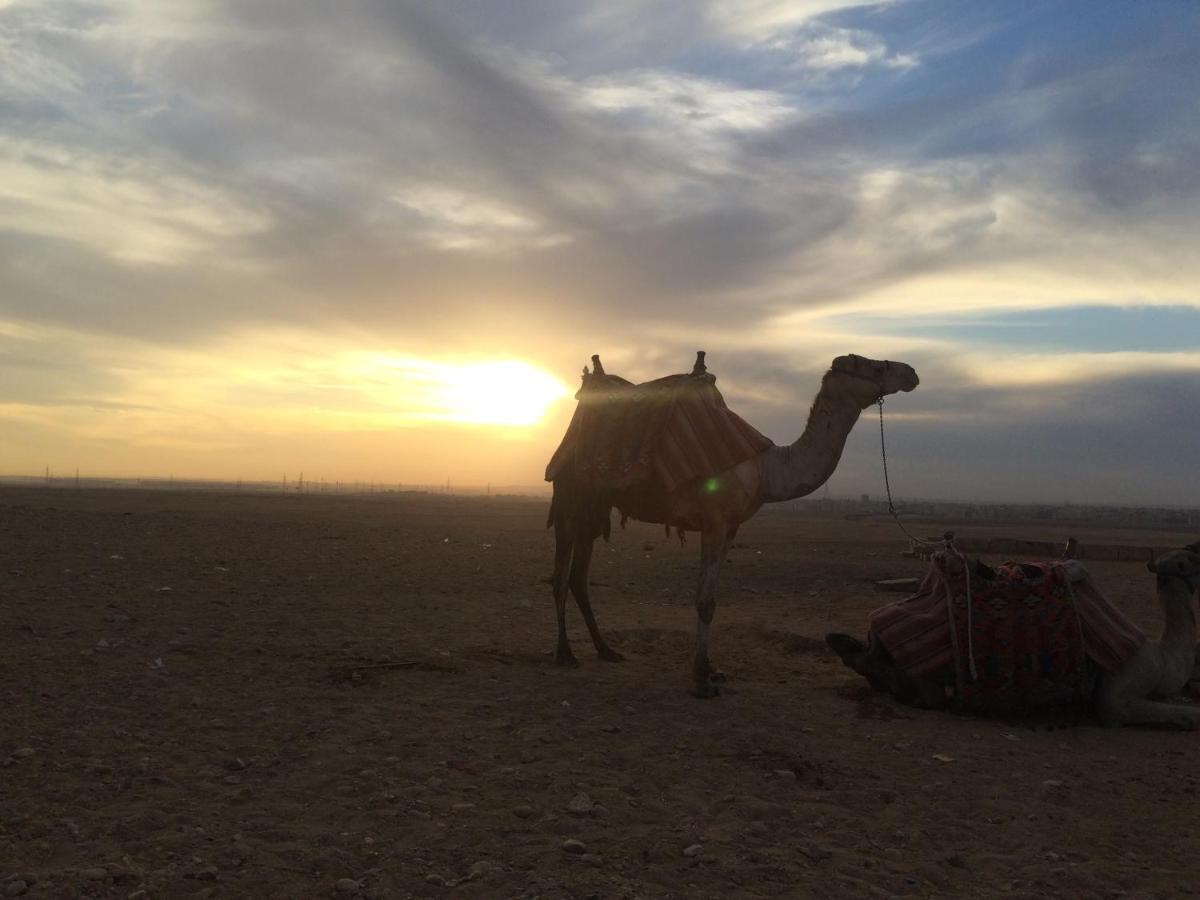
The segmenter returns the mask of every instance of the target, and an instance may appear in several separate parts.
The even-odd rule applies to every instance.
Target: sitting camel
[[[1192,603],[1198,585],[1192,580],[1200,576],[1200,542],[1163,554],[1146,565],[1156,575],[1157,595],[1164,614],[1164,630],[1160,641],[1144,641],[1120,666],[1109,672],[1090,659],[1086,662],[1096,668],[1095,684],[1089,702],[1101,724],[1109,728],[1129,724],[1166,726],[1189,730],[1200,729],[1200,708],[1176,703],[1164,702],[1163,698],[1179,695],[1185,689],[1197,664],[1196,621]],[[954,681],[953,673],[945,671],[929,672],[916,677],[901,670],[872,632],[869,646],[847,634],[830,633],[826,640],[847,666],[867,678],[874,689],[888,692],[905,704],[936,709],[946,705],[945,685]],[[1063,564],[1067,581],[1081,583],[1088,578],[1086,570],[1077,562],[1070,559]]]

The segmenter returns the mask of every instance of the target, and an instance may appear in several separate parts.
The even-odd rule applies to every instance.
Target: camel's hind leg
[[[719,695],[719,685],[725,681],[724,674],[713,669],[709,657],[709,642],[711,627],[716,608],[716,590],[721,567],[732,539],[732,534],[722,521],[705,525],[701,537],[701,572],[697,590],[696,602],[698,618],[697,627],[697,641],[693,664],[693,678],[692,695],[703,698]]]
[[[944,707],[946,703],[945,688],[936,678],[916,678],[901,671],[882,647],[876,644],[868,648],[867,644],[851,636],[840,633],[831,633],[826,635],[826,642],[839,656],[845,665],[867,679],[873,690],[890,694],[902,703],[920,708],[935,709]]]
[[[603,660],[613,662],[620,661],[625,657],[610,648],[600,632],[591,607],[588,592],[588,574],[595,540],[577,532],[571,562],[569,585],[583,616],[598,655]]]
[[[556,662],[559,666],[573,667],[578,665],[567,636],[565,621],[566,602],[574,538],[570,524],[565,518],[556,518],[554,525],[556,542],[554,568],[551,580],[557,619],[557,635]]]

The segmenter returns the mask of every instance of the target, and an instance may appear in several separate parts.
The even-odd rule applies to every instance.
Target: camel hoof
[[[625,655],[606,647],[597,651],[597,655],[602,661],[611,662],[619,662],[624,661]]]
[[[556,655],[556,664],[562,668],[577,668],[579,665],[578,661],[571,651],[564,652],[560,650]]]
[[[717,685],[725,684],[728,680],[727,676],[724,672],[715,670],[710,672],[708,677],[710,684]]]

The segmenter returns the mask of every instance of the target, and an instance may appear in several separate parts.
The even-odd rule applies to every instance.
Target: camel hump
[[[707,372],[705,361],[706,352],[698,349],[693,369],[691,373],[694,376],[703,374]]]
[[[606,374],[598,354],[593,354],[591,358],[593,365],[593,372],[597,375],[602,375]]]

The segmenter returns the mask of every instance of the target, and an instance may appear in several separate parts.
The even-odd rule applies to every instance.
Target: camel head
[[[910,392],[918,386],[919,378],[913,367],[901,362],[876,360],[854,354],[836,357],[831,365],[829,375],[839,378],[846,390],[858,400],[864,409],[882,397],[899,392]]]
[[[1180,549],[1167,552],[1147,563],[1147,568],[1158,576],[1160,580],[1170,578],[1180,578],[1187,584],[1190,590],[1200,574],[1200,543],[1194,543]]]

